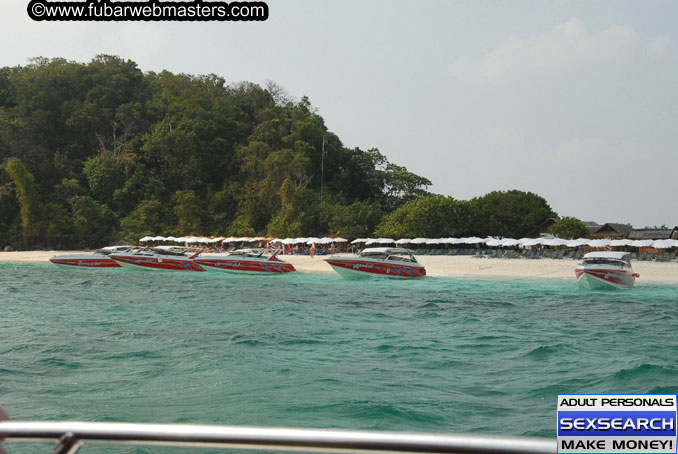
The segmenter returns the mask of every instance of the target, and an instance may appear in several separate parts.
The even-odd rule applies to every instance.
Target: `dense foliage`
[[[218,75],[198,76],[165,72],[143,74],[134,62],[101,55],[86,65],[62,60],[37,59],[25,67],[0,68],[0,161],[0,238],[16,247],[53,247],[94,246],[119,238],[134,239],[146,234],[295,235],[331,234],[348,236],[370,234],[384,214],[425,193],[430,181],[388,161],[378,150],[348,149],[324,124],[307,99],[292,102],[275,83],[265,88],[249,83],[228,85]]]
[[[549,232],[554,235],[561,238],[578,238],[587,236],[589,234],[589,230],[582,221],[574,217],[566,216],[560,219],[549,228]]]
[[[264,88],[250,83],[227,84],[220,76],[142,72],[133,61],[102,55],[86,64],[57,59],[36,59],[26,66],[0,68],[0,242],[17,248],[98,246],[120,239],[135,240],[144,235],[180,235],[369,236],[377,229],[395,236],[434,236],[472,234],[520,235],[553,213],[542,198],[517,191],[495,193],[467,202],[428,194],[429,180],[389,161],[377,150],[347,149],[327,127],[306,97],[294,102],[273,82]]]
[[[376,236],[399,237],[427,237],[431,238],[442,237],[458,237],[474,235],[484,237],[491,235],[496,236],[519,238],[543,223],[548,218],[556,215],[542,197],[532,193],[513,190],[505,192],[492,192],[482,197],[466,201],[462,201],[439,195],[430,195],[408,202],[383,219],[376,232]]]

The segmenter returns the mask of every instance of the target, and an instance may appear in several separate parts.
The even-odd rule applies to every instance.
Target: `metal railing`
[[[282,428],[274,428],[201,425],[77,422],[0,422],[0,439],[6,438],[6,442],[57,442],[56,454],[74,454],[84,443],[171,446],[209,447],[247,449],[264,449],[268,451],[354,452],[371,453],[380,452],[403,453],[490,454],[554,454],[556,450],[556,440],[527,438],[509,438],[473,435],[450,435],[421,433]]]

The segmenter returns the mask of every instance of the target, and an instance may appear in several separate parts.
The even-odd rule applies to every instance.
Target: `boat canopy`
[[[128,245],[119,245],[117,246],[107,246],[100,249],[95,252],[100,253],[102,253],[107,254],[119,252],[125,252],[133,249],[137,247],[138,246]]]
[[[597,252],[591,252],[584,255],[582,259],[593,259],[597,258],[606,259],[611,259],[622,260],[627,259],[630,254],[629,252],[604,251],[603,251]]]
[[[150,248],[150,252],[154,254],[162,255],[175,256],[184,256],[189,249],[189,248],[181,246],[158,246]],[[144,251],[140,252],[143,253]]]
[[[403,254],[408,255],[412,253],[412,251],[408,249],[402,248],[398,248],[380,247],[378,248],[366,248],[361,251],[361,254],[387,254],[385,255]]]
[[[229,255],[233,256],[235,255],[240,256],[257,257],[261,257],[264,253],[268,251],[268,249],[262,248],[248,248],[246,249],[240,249],[230,252]]]

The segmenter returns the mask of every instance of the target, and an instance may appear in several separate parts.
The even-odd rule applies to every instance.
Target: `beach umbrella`
[[[413,241],[411,240],[413,239],[403,238],[395,241],[397,242],[395,243],[400,244],[409,244]]]
[[[548,239],[544,240],[543,244],[549,246],[555,247],[556,246],[563,246],[568,245],[569,241],[564,239],[558,238],[550,238],[552,239]]]
[[[352,241],[351,240],[351,244],[363,243],[367,241],[367,239],[363,238],[359,238]]]
[[[595,239],[597,240],[592,240],[589,242],[589,246],[594,247],[602,247],[609,246],[611,242],[611,240],[605,239]]]
[[[670,239],[665,239],[663,240],[658,240],[653,242],[651,246],[654,248],[661,249],[666,249],[674,247],[678,247],[678,240]]]
[[[442,241],[444,241],[440,238],[436,238],[434,239],[427,239],[426,244],[442,244]]]
[[[651,246],[654,242],[654,240],[634,240],[628,245],[635,247],[647,247]]]
[[[478,237],[469,237],[467,238],[463,238],[464,244],[478,244],[486,242],[486,240]]]
[[[377,238],[375,239],[368,239],[365,243],[366,245],[379,244],[391,244],[395,243],[395,240],[388,238]]]
[[[428,240],[428,238],[416,238],[412,240],[409,242],[412,244],[425,244]]]
[[[632,242],[632,240],[626,239],[617,239],[611,241],[610,246],[614,247],[618,247],[630,245]]]
[[[348,242],[348,240],[340,237],[336,237],[338,238],[333,238],[334,242]]]
[[[544,240],[540,238],[530,238],[522,242],[523,247],[530,247],[538,245],[543,244]]]
[[[152,238],[152,241],[165,241],[165,237],[161,236],[157,236]]]
[[[578,238],[580,239],[570,240],[567,244],[568,247],[578,247],[588,245],[591,240],[583,238]]]
[[[519,244],[519,240],[514,239],[510,238],[506,238],[506,239],[501,240],[501,246],[506,247],[511,247],[516,246]]]
[[[154,240],[152,239],[154,238],[150,236],[146,236],[142,238],[138,241],[142,242],[146,242]]]

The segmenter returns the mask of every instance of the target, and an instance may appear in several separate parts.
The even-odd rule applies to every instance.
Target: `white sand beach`
[[[478,258],[467,256],[431,256],[421,255],[416,258],[426,267],[428,276],[439,277],[439,276],[458,277],[470,276],[479,277],[539,278],[562,279],[574,279],[574,269],[579,261],[568,259],[512,259]],[[678,283],[678,263],[673,262],[633,261],[634,271],[640,274],[640,278],[637,282]],[[49,259],[56,255],[63,255],[75,253],[88,253],[81,251],[16,251],[14,252],[0,252],[0,262],[31,263],[48,263]],[[282,259],[293,264],[299,272],[312,273],[333,273],[331,267],[323,260],[323,256],[317,256],[313,259],[308,256],[300,255],[282,255]],[[351,254],[337,254],[337,256],[351,256]]]

